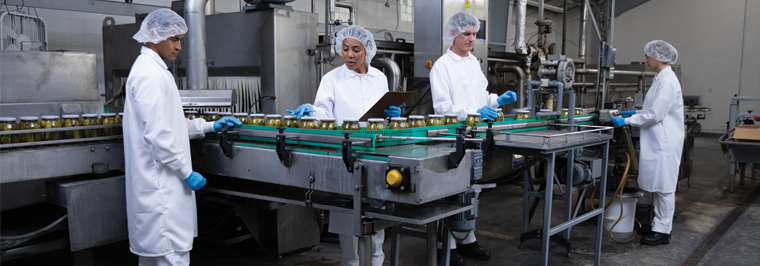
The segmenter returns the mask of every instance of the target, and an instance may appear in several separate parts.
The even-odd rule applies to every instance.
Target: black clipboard
[[[390,106],[399,106],[403,104],[406,100],[414,94],[414,92],[387,92],[383,97],[374,104],[360,119],[360,121],[366,121],[371,118],[384,118],[386,117],[383,111]]]

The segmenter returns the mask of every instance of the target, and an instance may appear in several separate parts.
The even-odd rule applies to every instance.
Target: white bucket
[[[623,215],[619,222],[612,231],[616,233],[629,233],[633,232],[635,213],[636,205],[638,199],[634,197],[622,197],[623,205]],[[604,230],[610,231],[610,229],[620,217],[620,200],[618,197],[608,208],[604,210]],[[607,199],[611,198],[611,195],[607,195]]]

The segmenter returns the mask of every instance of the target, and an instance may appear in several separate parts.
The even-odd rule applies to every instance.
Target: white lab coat
[[[335,118],[338,125],[342,124],[343,119],[360,118],[378,101],[389,91],[386,76],[376,68],[369,66],[366,74],[359,74],[343,65],[324,75],[320,83],[313,106],[315,111],[315,115],[318,120],[326,118]]]
[[[389,91],[386,76],[377,69],[369,66],[366,74],[359,74],[343,65],[325,74],[322,79],[313,105],[317,119],[334,118],[339,126],[345,118],[360,118],[367,111]],[[357,239],[353,235],[353,214],[331,212],[329,232],[340,234],[342,257],[341,266],[358,266],[358,253]],[[384,233],[379,233],[372,237],[372,265],[381,266],[384,260],[382,249],[384,238]]]
[[[640,142],[639,172],[638,181],[639,187],[646,191],[666,193],[675,192],[679,170],[681,156],[685,135],[682,93],[679,81],[669,65],[655,76],[653,83],[647,93],[643,108],[629,118],[624,119],[627,125],[641,127]]]
[[[497,100],[499,96],[488,92],[487,90],[488,82],[480,67],[480,63],[476,57],[470,53],[467,57],[461,57],[448,49],[446,54],[442,55],[435,63],[430,74],[431,89],[435,113],[442,115],[453,113],[457,114],[460,121],[464,121],[468,113],[475,113],[479,109],[486,105],[495,108],[499,106]]]
[[[192,249],[193,237],[197,236],[196,206],[194,193],[184,181],[192,172],[189,139],[203,137],[206,132],[213,132],[213,122],[206,122],[202,119],[189,120],[185,119],[178,92],[174,79],[164,62],[153,50],[143,47],[140,55],[133,65],[127,81],[123,122],[124,132],[124,147],[126,167],[126,196],[130,250],[139,256],[152,257],[163,256],[176,252],[186,252]]]

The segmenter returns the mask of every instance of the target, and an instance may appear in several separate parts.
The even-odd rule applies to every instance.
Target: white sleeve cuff
[[[203,126],[203,132],[206,133],[210,133],[215,132],[214,127],[214,122],[205,122]]]

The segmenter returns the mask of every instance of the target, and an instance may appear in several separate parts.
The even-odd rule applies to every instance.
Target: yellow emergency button
[[[401,185],[403,178],[400,172],[399,171],[394,169],[395,170],[391,170],[387,173],[386,180],[389,185],[393,187],[397,187]]]

